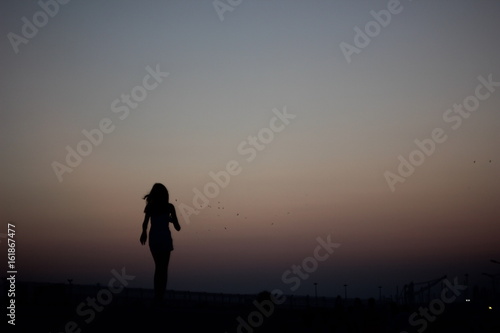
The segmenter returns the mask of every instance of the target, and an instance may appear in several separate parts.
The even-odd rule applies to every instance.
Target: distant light
[[[470,298],[469,300],[468,298],[464,301],[469,302],[470,302]]]
[[[490,310],[492,310],[492,307],[490,306],[487,308]]]

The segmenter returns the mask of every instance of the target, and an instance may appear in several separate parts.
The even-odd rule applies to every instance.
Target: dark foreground
[[[399,305],[393,302],[377,302],[373,300],[352,300],[346,303],[342,300],[334,300],[330,303],[287,303],[277,305],[264,296],[246,295],[237,302],[216,300],[215,297],[177,297],[171,293],[162,306],[152,307],[148,296],[134,297],[122,295],[107,300],[105,294],[98,291],[73,295],[72,299],[57,296],[57,290],[43,290],[34,296],[19,298],[16,308],[15,332],[85,333],[90,332],[235,332],[243,333],[266,332],[278,333],[283,332],[368,332],[373,333],[384,332],[425,332],[454,333],[459,332],[496,333],[500,332],[500,313],[496,305],[483,301],[455,302],[440,308],[438,303],[426,303],[412,307]],[[97,302],[92,304],[92,299],[96,300],[98,295],[102,303]]]

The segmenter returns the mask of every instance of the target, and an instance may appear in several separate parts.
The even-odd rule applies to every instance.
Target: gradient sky
[[[136,276],[131,286],[152,288],[153,261],[148,247],[139,244],[144,205],[142,198],[156,181],[166,185],[180,217],[180,203],[192,206],[193,189],[202,189],[211,179],[208,173],[223,170],[229,160],[236,160],[242,169],[207,207],[191,217],[189,224],[181,217],[182,232],[175,233],[168,288],[179,290],[252,293],[277,288],[292,294],[281,275],[313,254],[318,237],[330,237],[342,245],[303,282],[295,294],[312,294],[317,281],[319,295],[332,296],[343,293],[343,283],[349,284],[349,296],[376,296],[380,285],[388,296],[405,283],[468,273],[473,283],[490,283],[481,272],[499,272],[490,259],[500,260],[500,151],[500,86],[455,130],[443,118],[444,112],[475,93],[479,75],[500,82],[499,1],[401,1],[401,11],[348,63],[339,45],[343,42],[354,45],[355,30],[374,19],[369,12],[387,9],[387,1],[292,1],[244,0],[220,19],[211,1],[70,1],[15,53],[7,34],[22,34],[23,16],[32,22],[34,14],[41,10],[36,1],[6,1],[0,3],[0,26],[3,37],[0,53],[1,203],[2,233],[10,220],[16,224],[19,277],[25,280],[60,282],[72,277],[75,283],[106,283],[115,267]],[[74,148],[85,138],[81,131],[95,129],[103,118],[110,118],[115,129],[59,183],[51,164],[55,161],[65,164],[66,146]],[[413,140],[429,139],[434,128],[442,128],[447,137],[404,182],[391,191],[383,174],[387,171],[397,173],[399,154],[406,158],[417,148]],[[142,83],[149,66],[170,74],[123,120],[112,109],[113,102]],[[296,116],[250,163],[236,148],[268,126],[276,109]]]

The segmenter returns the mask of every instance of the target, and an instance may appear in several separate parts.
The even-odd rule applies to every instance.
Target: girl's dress
[[[149,233],[149,247],[152,252],[164,252],[173,250],[173,243],[170,230],[169,225],[173,220],[169,212],[164,212],[151,215],[151,227]]]

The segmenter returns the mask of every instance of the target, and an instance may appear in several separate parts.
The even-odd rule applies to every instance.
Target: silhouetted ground
[[[422,316],[415,317],[413,327],[409,322],[409,318],[419,307],[407,307],[388,302],[383,304],[372,301],[354,300],[347,304],[340,300],[334,301],[323,307],[314,307],[305,303],[298,304],[292,307],[288,304],[269,307],[270,301],[261,296],[244,295],[239,304],[233,302],[216,300],[216,294],[207,294],[203,297],[190,295],[181,297],[182,293],[171,293],[162,307],[151,307],[149,293],[140,291],[140,298],[129,292],[124,292],[116,296],[99,311],[94,311],[87,303],[89,297],[94,299],[102,288],[95,287],[75,294],[74,289],[70,300],[67,296],[67,286],[59,285],[40,288],[32,288],[30,292],[20,292],[16,309],[16,331],[21,332],[83,333],[88,332],[236,332],[244,333],[263,332],[279,333],[284,332],[335,332],[339,333],[364,332],[376,333],[381,332],[424,332],[455,333],[460,332],[487,333],[500,332],[500,312],[495,304],[490,311],[485,302],[466,303],[462,302],[447,304],[443,311],[430,320],[423,320]],[[260,311],[253,302],[257,299],[263,307]]]
[[[332,309],[277,309],[257,327],[238,327],[237,317],[246,316],[256,309],[248,307],[168,307],[152,309],[145,305],[111,305],[100,313],[88,324],[76,315],[73,309],[66,309],[59,306],[50,306],[38,308],[29,308],[28,311],[18,317],[17,326],[24,332],[64,332],[68,321],[74,321],[78,326],[69,326],[68,332],[98,332],[259,332],[399,332],[403,331],[414,332],[423,327],[420,325],[413,327],[408,324],[409,312],[402,312],[389,317],[386,311],[371,312],[364,310],[336,311]],[[453,307],[445,311],[426,327],[425,332],[455,333],[460,332],[500,332],[500,328],[498,312],[470,312],[463,308]]]

